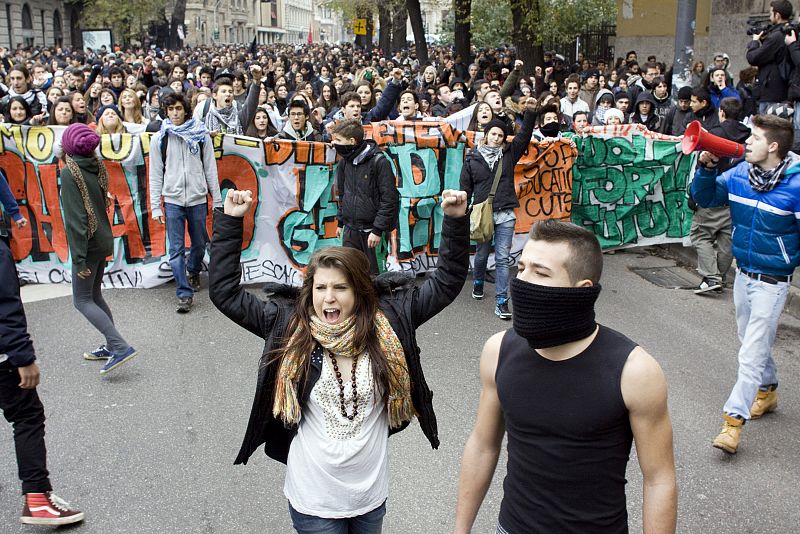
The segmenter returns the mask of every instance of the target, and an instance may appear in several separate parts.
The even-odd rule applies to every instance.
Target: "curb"
[[[690,246],[684,246],[678,242],[673,244],[657,245],[657,247],[664,251],[666,255],[674,259],[680,264],[687,268],[692,269],[697,263],[697,257],[694,248]],[[796,318],[800,319],[800,271],[796,270],[792,282],[784,309],[789,314]]]

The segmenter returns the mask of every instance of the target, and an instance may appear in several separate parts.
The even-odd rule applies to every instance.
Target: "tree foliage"
[[[168,0],[139,0],[128,2],[116,0],[84,0],[83,23],[84,27],[111,28],[114,40],[126,42],[140,37],[147,32],[147,29],[151,22],[163,22],[165,18],[165,8]]]
[[[588,29],[603,24],[613,24],[616,17],[616,0],[538,0],[541,16],[537,16],[537,11],[526,7],[522,11],[527,13],[525,22],[530,31],[535,37],[537,44],[572,41]],[[512,42],[512,4],[519,4],[521,0],[472,0],[471,23],[473,45],[480,48],[497,46]],[[447,42],[453,42],[455,19],[452,11],[444,21],[442,32]],[[525,4],[535,3],[537,0],[526,0]]]

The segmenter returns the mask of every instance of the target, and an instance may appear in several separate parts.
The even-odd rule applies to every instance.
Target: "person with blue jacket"
[[[712,445],[730,454],[737,452],[744,422],[775,410],[777,406],[777,371],[772,351],[779,318],[787,298],[793,272],[800,263],[800,156],[790,151],[793,141],[793,126],[790,121],[771,115],[756,115],[753,120],[752,134],[746,141],[745,161],[720,174],[716,168],[719,158],[708,152],[702,152],[697,160],[699,164],[691,188],[692,196],[700,207],[715,207],[729,202],[733,226],[732,251],[738,267],[733,290],[738,332],[741,343],[737,380],[723,408],[723,428]]]

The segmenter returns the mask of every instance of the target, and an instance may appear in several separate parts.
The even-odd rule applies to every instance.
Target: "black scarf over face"
[[[553,122],[547,124],[540,127],[540,131],[544,137],[557,137],[560,131],[560,126],[558,122]]]
[[[513,278],[510,285],[511,298],[513,302],[513,327],[516,333],[527,340],[530,347],[536,349],[549,348],[584,339],[592,334],[596,327],[594,306],[601,290],[601,285],[586,287],[552,287],[539,285]]]

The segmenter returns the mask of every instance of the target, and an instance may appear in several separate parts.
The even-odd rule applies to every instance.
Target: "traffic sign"
[[[367,35],[367,28],[366,19],[354,19],[354,35]]]

